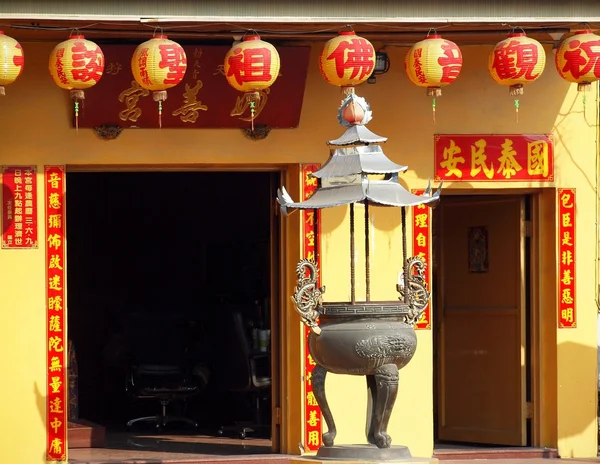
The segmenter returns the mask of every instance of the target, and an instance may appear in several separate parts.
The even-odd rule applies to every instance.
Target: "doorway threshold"
[[[434,453],[433,457],[442,460],[459,460],[482,459],[554,459],[558,458],[558,450],[553,448],[523,447],[518,447],[487,445],[464,443],[438,443],[434,444]]]

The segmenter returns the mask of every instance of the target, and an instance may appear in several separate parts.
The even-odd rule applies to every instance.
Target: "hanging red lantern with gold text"
[[[5,35],[3,31],[0,31],[0,95],[5,95],[5,86],[13,83],[19,76],[22,73],[24,65],[24,55],[22,47],[15,39]]]
[[[187,58],[184,49],[177,43],[168,39],[166,35],[157,35],[137,47],[131,59],[131,66],[134,79],[144,89],[152,91],[154,101],[158,102],[159,127],[162,127],[162,102],[167,99],[167,89],[174,87],[184,79],[187,68]]]
[[[373,45],[366,39],[356,35],[354,31],[340,31],[337,37],[335,37],[326,42],[321,53],[319,64],[321,73],[326,82],[336,86],[341,87],[345,94],[354,93],[354,87],[366,81],[374,71],[376,55]]]
[[[56,85],[69,91],[74,103],[76,124],[78,128],[79,101],[85,98],[84,90],[90,88],[98,83],[103,75],[105,62],[102,50],[96,43],[85,39],[84,35],[74,35],[67,40],[58,44],[51,52],[49,60],[49,71]]]
[[[455,42],[444,39],[439,34],[435,33],[429,35],[423,40],[414,44],[409,50],[405,58],[405,71],[410,81],[417,86],[426,88],[428,96],[432,97],[432,106],[433,116],[435,122],[436,99],[442,95],[442,88],[454,82],[460,74],[463,62],[462,52]]]
[[[564,40],[557,49],[555,57],[555,62],[556,68],[560,76],[565,80],[569,82],[578,84],[578,91],[588,91],[591,87],[591,83],[600,80],[600,36],[596,35],[590,30],[578,31],[572,36]]]
[[[254,120],[257,106],[263,96],[262,92],[272,86],[279,75],[280,69],[280,57],[275,47],[271,44],[262,40],[258,34],[251,34],[243,38],[242,42],[234,44],[225,56],[224,63],[224,70],[225,76],[230,86],[239,91],[244,92],[250,108],[252,130],[254,130]]]
[[[498,43],[490,53],[488,59],[488,70],[493,80],[498,84],[509,87],[509,95],[514,96],[522,95],[524,91],[523,86],[536,80],[541,76],[545,68],[546,60],[546,54],[544,48],[537,40],[527,37],[525,33],[512,31],[507,38]],[[518,119],[519,99],[514,99],[515,111]]]

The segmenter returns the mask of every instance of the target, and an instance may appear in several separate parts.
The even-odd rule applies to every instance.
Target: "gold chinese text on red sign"
[[[576,300],[576,279],[575,275],[576,267],[576,248],[575,244],[576,232],[576,189],[558,189],[557,193],[558,229],[558,255],[559,259],[558,292],[558,328],[577,328]]]
[[[423,260],[426,266],[425,273],[425,281],[429,290],[431,287],[431,209],[424,204],[412,207],[412,225],[413,247],[413,256],[417,256]],[[415,325],[415,329],[431,329],[431,299],[424,310],[419,320]],[[411,189],[411,192],[416,195],[422,195],[424,190]]]
[[[67,411],[67,392],[68,381],[66,370],[66,355],[67,347],[65,299],[65,228],[64,217],[65,209],[64,200],[65,174],[63,166],[45,166],[44,174],[46,242],[47,316],[46,326],[47,334],[47,385],[46,414],[47,446],[46,453],[48,461],[67,461],[67,432],[68,428]]]
[[[315,398],[312,385],[312,372],[316,364],[309,352],[308,337],[311,327],[305,326],[304,354],[305,358],[304,367],[304,388],[305,399],[304,403],[305,411],[304,425],[305,429],[304,446],[306,451],[317,451],[322,443],[321,411]],[[303,257],[315,261],[319,267],[318,238],[318,227],[320,212],[312,210],[302,210]],[[302,165],[302,198],[307,199],[317,190],[317,179],[311,175],[321,167],[317,164]]]
[[[38,248],[37,194],[37,166],[3,166],[1,171],[2,187],[2,248],[6,249],[15,248]]]
[[[436,134],[434,147],[435,177],[436,181],[446,180],[459,182],[488,181],[521,181],[552,182],[554,178],[554,159],[553,137],[549,135],[444,135]]]

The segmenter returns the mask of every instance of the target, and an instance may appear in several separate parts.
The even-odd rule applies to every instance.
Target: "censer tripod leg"
[[[335,423],[329,406],[327,400],[325,392],[325,381],[327,370],[317,364],[313,370],[311,380],[312,380],[313,392],[320,408],[329,431],[323,434],[323,442],[326,447],[330,447],[333,446],[337,432]]]

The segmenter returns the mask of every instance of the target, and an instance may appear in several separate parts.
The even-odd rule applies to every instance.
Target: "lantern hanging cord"
[[[78,28],[72,28],[69,37],[69,39],[73,37],[73,35],[79,35],[81,34]]]
[[[431,35],[437,35],[437,29],[435,28],[430,28],[427,33],[427,37],[429,37]]]

